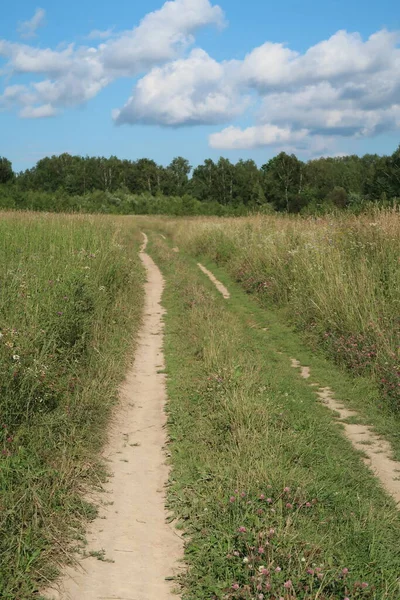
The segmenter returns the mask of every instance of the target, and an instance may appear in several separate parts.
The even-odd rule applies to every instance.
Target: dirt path
[[[226,300],[230,298],[230,293],[224,285],[216,278],[212,272],[211,272],[205,267],[200,263],[198,263],[198,267],[201,269],[204,274],[206,274],[209,278],[214,284],[218,290],[223,296]]]
[[[365,455],[364,461],[371,469],[384,487],[393,497],[400,507],[400,463],[392,459],[392,450],[390,445],[386,440],[382,439],[375,433],[371,427],[357,423],[357,422],[352,423],[346,422],[346,419],[353,418],[357,419],[358,415],[357,411],[352,410],[345,407],[342,402],[336,399],[332,390],[328,387],[321,387],[316,383],[311,383],[312,386],[317,388],[316,393],[321,402],[334,412],[338,419],[344,427],[344,432],[346,436],[357,450],[361,450]],[[293,368],[299,368],[301,375],[304,379],[309,379],[311,375],[310,368],[302,366],[298,360],[292,358],[291,363]]]
[[[165,367],[162,350],[163,332],[161,298],[163,287],[163,278],[158,268],[145,252],[147,236],[140,255],[147,273],[145,314],[134,364],[121,391],[121,398],[108,446],[105,453],[112,476],[107,485],[99,518],[94,522],[88,537],[87,554],[105,551],[104,561],[94,557],[84,559],[79,570],[69,569],[60,585],[60,589],[46,594],[47,598],[67,600],[167,600],[173,598],[172,585],[165,580],[174,574],[182,554],[182,542],[172,526],[166,524],[166,513],[164,503],[164,489],[168,476],[163,447],[166,443],[164,406],[166,399],[165,376],[158,372]]]

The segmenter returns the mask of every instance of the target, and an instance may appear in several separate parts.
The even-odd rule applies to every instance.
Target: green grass
[[[192,255],[205,256],[225,269],[249,293],[255,296],[266,307],[286,307],[286,317],[314,346],[322,349],[328,357],[354,374],[370,377],[379,389],[378,405],[400,413],[400,271],[399,266],[400,244],[400,213],[398,208],[357,217],[350,215],[331,216],[320,219],[303,219],[298,217],[262,216],[237,219],[212,219],[154,220],[152,226],[169,235],[175,244]]]
[[[140,236],[132,221],[124,219],[17,214],[2,213],[0,219],[0,491],[0,598],[7,600],[27,600],[56,575],[59,565],[68,560],[69,550],[82,538],[84,521],[95,517],[95,508],[83,498],[94,485],[101,486],[105,470],[98,456],[105,438],[107,421],[128,363],[141,316],[143,295],[143,274],[137,253]]]
[[[378,600],[399,598],[400,548],[398,542],[399,515],[392,500],[386,495],[334,421],[330,412],[316,401],[315,393],[290,366],[286,352],[299,346],[288,327],[280,330],[283,354],[277,354],[278,323],[269,321],[266,325],[275,333],[250,326],[250,317],[258,324],[265,312],[251,303],[237,287],[229,289],[234,293],[230,301],[225,302],[206,277],[182,254],[177,255],[156,236],[152,236],[150,251],[166,277],[164,304],[167,308],[165,349],[169,400],[168,419],[172,468],[168,502],[178,519],[186,540],[185,556],[189,568],[181,579],[184,600],[239,599],[267,598],[336,600],[361,598]],[[306,365],[305,357],[298,354],[296,358]]]

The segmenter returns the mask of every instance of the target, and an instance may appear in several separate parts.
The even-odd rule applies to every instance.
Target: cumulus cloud
[[[12,43],[5,40],[0,40],[0,56],[6,59],[6,71],[10,77],[14,74],[33,74],[46,76],[41,83],[33,82],[14,95],[15,105],[25,105],[28,97],[32,97],[35,104],[50,104],[54,109],[79,105],[94,97],[103,88],[119,77],[131,77],[176,58],[193,43],[195,32],[200,28],[210,24],[223,25],[223,13],[219,5],[212,5],[209,0],[169,0],[160,9],[145,16],[138,26],[115,35],[110,39],[94,47],[69,45],[62,49],[39,48],[25,44]],[[92,32],[91,37],[99,36],[104,38],[107,32]],[[11,99],[9,95],[2,103],[6,100],[9,107]],[[23,114],[30,114],[27,109]]]
[[[114,119],[118,124],[131,123],[159,124],[169,126],[204,124],[214,124],[228,121],[243,111],[247,100],[236,93],[225,77],[224,67],[201,49],[193,49],[188,58],[174,61],[162,67],[155,68],[140,80],[136,86],[133,95],[122,109],[114,112]]]
[[[123,33],[116,39],[102,48],[102,57],[105,67],[128,76],[135,75],[139,72],[153,67],[154,65],[175,59],[178,55],[194,42],[194,33],[200,28],[210,24],[222,25],[223,21],[223,13],[220,7],[212,4],[207,0],[173,0],[165,3],[160,10],[155,11],[146,15],[137,28]]]
[[[211,147],[217,149],[249,149],[266,146],[284,146],[296,144],[304,139],[309,134],[308,130],[304,129],[293,131],[288,127],[284,128],[271,124],[266,125],[250,127],[243,129],[234,126],[230,126],[219,132],[210,135],[209,142]]]
[[[37,8],[34,14],[31,19],[23,22],[19,24],[18,29],[19,34],[24,38],[31,38],[36,36],[36,32],[39,27],[43,26],[46,14],[45,10],[41,8]]]
[[[270,144],[270,126],[274,125],[286,132],[290,131],[294,135],[306,129],[309,137],[318,138],[318,147],[322,147],[324,137],[328,148],[332,142],[332,136],[351,137],[373,136],[386,131],[399,129],[400,93],[400,65],[399,34],[383,30],[372,35],[364,43],[359,35],[340,31],[327,40],[315,45],[302,55],[290,50],[283,45],[267,43],[254,50],[246,56],[242,63],[236,61],[236,80],[257,93],[260,99],[254,127],[243,130],[229,128],[211,136],[210,143],[214,148],[247,148]],[[294,147],[303,148],[301,135]],[[316,146],[307,141],[307,148],[312,149]]]
[[[52,117],[64,109],[80,105],[91,100],[104,88],[121,77],[135,78],[140,76],[125,104],[112,113],[116,124],[154,124],[170,127],[204,125],[231,125],[210,136],[210,145],[215,148],[246,149],[270,145],[282,148],[305,149],[310,152],[332,148],[335,138],[371,136],[400,128],[400,33],[380,30],[365,40],[358,34],[341,30],[302,53],[282,43],[267,42],[249,51],[241,60],[217,61],[200,48],[194,48],[196,32],[204,26],[224,26],[224,15],[220,7],[209,0],[168,0],[159,9],[148,14],[133,28],[125,31],[93,30],[87,37],[87,45],[71,44],[53,49],[0,39],[0,56],[6,61],[2,73],[7,75],[7,85],[0,96],[0,108],[19,111],[22,118]],[[20,26],[23,35],[33,35],[44,20],[44,11],[38,9],[33,18]],[[12,76],[24,74],[29,83],[13,85]],[[243,114],[251,126],[240,127],[237,120]]]

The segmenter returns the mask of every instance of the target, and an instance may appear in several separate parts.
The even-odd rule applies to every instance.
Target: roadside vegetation
[[[296,343],[296,335],[277,322],[261,326],[268,312],[252,303],[237,286],[233,284],[231,300],[225,300],[191,259],[181,251],[177,253],[157,235],[152,234],[150,252],[166,276],[166,364],[169,400],[168,417],[172,471],[168,500],[186,540],[187,571],[180,579],[183,599],[276,600],[314,600],[397,599],[399,595],[400,550],[398,543],[399,513],[363,462],[361,453],[355,452],[326,408],[316,401],[315,391],[291,368],[287,353],[279,354],[279,334],[285,350]],[[199,243],[194,230],[186,223],[196,248]],[[183,227],[174,239],[184,243]],[[202,227],[199,223],[199,238],[203,238]],[[214,240],[209,232],[208,243]]]
[[[224,268],[248,293],[254,295],[265,307],[277,307],[283,310],[282,318],[294,325],[315,349],[321,349],[325,355],[357,376],[368,376],[379,389],[378,405],[382,410],[400,413],[400,213],[396,210],[388,210],[361,217],[347,215],[306,220],[294,217],[261,216],[236,220],[209,219],[186,221],[162,221],[159,225],[161,231],[168,232],[174,243],[192,255],[206,257]]]
[[[68,549],[82,534],[85,520],[93,518],[96,509],[83,498],[93,485],[100,486],[104,473],[98,454],[105,439],[106,425],[129,360],[141,314],[143,276],[137,253],[140,237],[133,224],[122,219],[107,220],[101,217],[80,217],[3,213],[0,219],[0,558],[0,597],[5,600],[32,600],[38,590],[56,575],[58,565],[68,560]]]

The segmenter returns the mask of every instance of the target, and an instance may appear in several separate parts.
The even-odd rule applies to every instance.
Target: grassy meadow
[[[0,598],[12,600],[32,599],[37,590],[55,575],[58,563],[65,561],[69,541],[81,538],[83,521],[94,516],[94,508],[83,499],[84,491],[94,484],[101,485],[102,467],[98,460],[98,453],[105,438],[105,428],[118,388],[130,359],[133,342],[141,317],[143,275],[137,252],[141,238],[133,223],[123,218],[85,217],[3,213],[0,217],[0,583]]]
[[[337,363],[346,367],[353,374],[371,376],[380,389],[380,401],[383,407],[400,412],[400,214],[398,210],[389,210],[356,217],[345,214],[333,217],[304,219],[294,217],[260,216],[237,219],[223,219],[161,220],[153,226],[169,234],[175,244],[192,255],[204,257],[223,267],[248,293],[255,294],[263,306],[275,306],[285,309],[284,317],[306,336],[315,348],[320,348]]]

